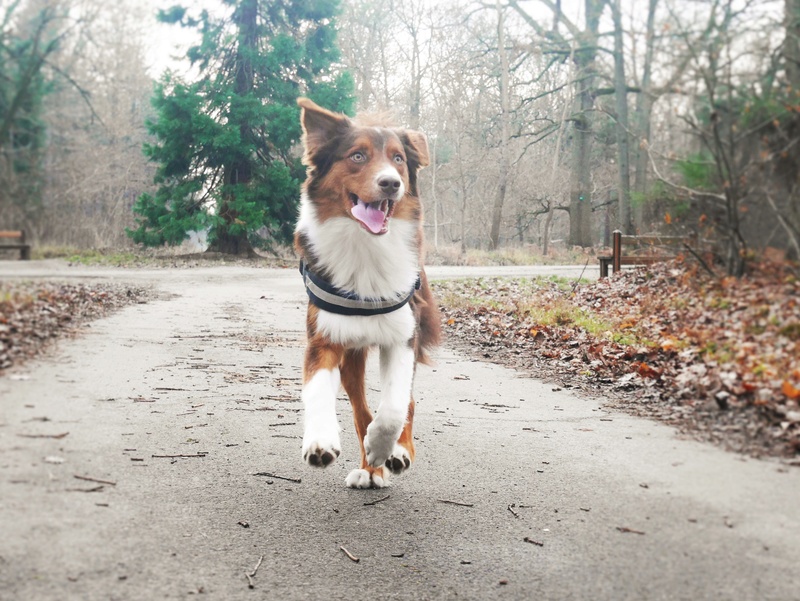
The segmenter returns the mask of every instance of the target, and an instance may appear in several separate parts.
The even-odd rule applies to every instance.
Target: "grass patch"
[[[584,307],[578,306],[571,298],[577,280],[556,276],[542,276],[534,278],[479,278],[433,282],[433,287],[442,305],[451,309],[487,310],[506,314],[520,320],[531,322],[538,326],[579,328],[594,336],[606,336],[617,327],[614,322]]]
[[[546,256],[542,255],[540,249],[531,245],[515,247],[504,247],[496,250],[468,249],[462,254],[458,245],[440,245],[438,249],[429,246],[426,251],[426,264],[431,265],[497,266],[546,265],[584,264],[589,256],[580,250],[554,249]]]
[[[133,249],[88,249],[71,246],[60,246],[45,245],[33,247],[32,252],[32,260],[63,259],[71,263],[85,265],[127,266],[132,264],[152,262],[155,258],[152,253],[143,254]]]
[[[119,267],[144,262],[143,257],[133,252],[117,251],[106,252],[101,250],[89,249],[91,250],[83,250],[65,257],[70,263],[85,265],[89,266],[94,265],[115,266]]]

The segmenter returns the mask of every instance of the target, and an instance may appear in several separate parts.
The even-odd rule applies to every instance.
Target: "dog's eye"
[[[394,155],[394,162],[398,164],[400,164],[404,163],[404,157],[400,154],[398,153]]]
[[[354,152],[350,157],[354,162],[359,163],[363,162],[367,160],[367,158],[365,154],[361,152]]]

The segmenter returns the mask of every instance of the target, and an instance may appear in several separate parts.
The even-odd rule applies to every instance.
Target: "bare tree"
[[[499,175],[496,194],[492,212],[491,226],[489,244],[491,249],[496,249],[499,243],[502,214],[508,183],[509,157],[509,112],[510,108],[509,97],[509,64],[506,46],[504,8],[500,0],[496,0],[497,24],[497,34],[499,65],[500,121],[499,160]]]
[[[41,239],[52,244],[103,247],[128,245],[123,228],[132,224],[131,206],[139,194],[151,186],[153,172],[140,150],[147,137],[144,122],[150,111],[151,79],[145,69],[143,6],[132,5],[123,12],[99,0],[85,0],[73,12],[82,22],[52,60],[53,67],[70,78],[72,84],[59,86],[46,102],[45,117],[49,133],[46,154],[47,176],[43,184],[43,211],[35,226]]]
[[[618,190],[618,228],[622,231],[629,234],[634,233],[632,214],[630,190],[630,165],[629,154],[628,86],[625,74],[625,61],[623,39],[621,0],[610,0],[611,11],[614,25],[614,74],[616,138],[617,144],[617,161],[619,177]]]
[[[572,125],[572,177],[570,183],[570,201],[569,205],[570,223],[569,243],[573,245],[587,247],[593,244],[592,238],[591,215],[592,211],[591,154],[594,134],[593,123],[595,88],[598,76],[597,56],[599,45],[599,24],[606,0],[584,0],[585,25],[582,30],[562,13],[560,3],[552,0],[538,0],[554,14],[554,27],[547,31],[519,6],[517,0],[510,0],[509,4],[517,11],[542,39],[551,42],[545,51],[563,57],[570,56],[576,65],[576,76],[573,82],[575,88],[573,113],[570,118]],[[576,44],[574,49],[570,49],[570,43],[558,28],[562,24]]]

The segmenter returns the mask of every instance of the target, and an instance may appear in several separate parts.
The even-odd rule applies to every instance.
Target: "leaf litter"
[[[761,263],[744,278],[714,278],[679,260],[623,272],[596,282],[566,285],[561,280],[486,278],[433,282],[442,307],[444,328],[452,344],[480,358],[511,366],[562,386],[605,396],[609,404],[635,414],[655,418],[677,427],[683,433],[753,457],[772,456],[796,460],[800,452],[800,280],[789,264]]]
[[[145,302],[149,296],[149,292],[141,288],[112,283],[74,284],[47,282],[7,281],[0,283],[0,374],[7,368],[38,355],[53,341],[59,337],[72,334],[86,321],[104,316],[114,310],[132,303]]]

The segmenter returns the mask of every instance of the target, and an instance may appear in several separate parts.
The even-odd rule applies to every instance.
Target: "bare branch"
[[[712,198],[726,203],[726,195],[715,193],[697,190],[675,183],[662,176],[653,158],[650,146],[644,139],[642,142],[644,149],[647,153],[652,168],[655,174],[658,179],[674,189],[679,190],[693,197],[699,197]]]

